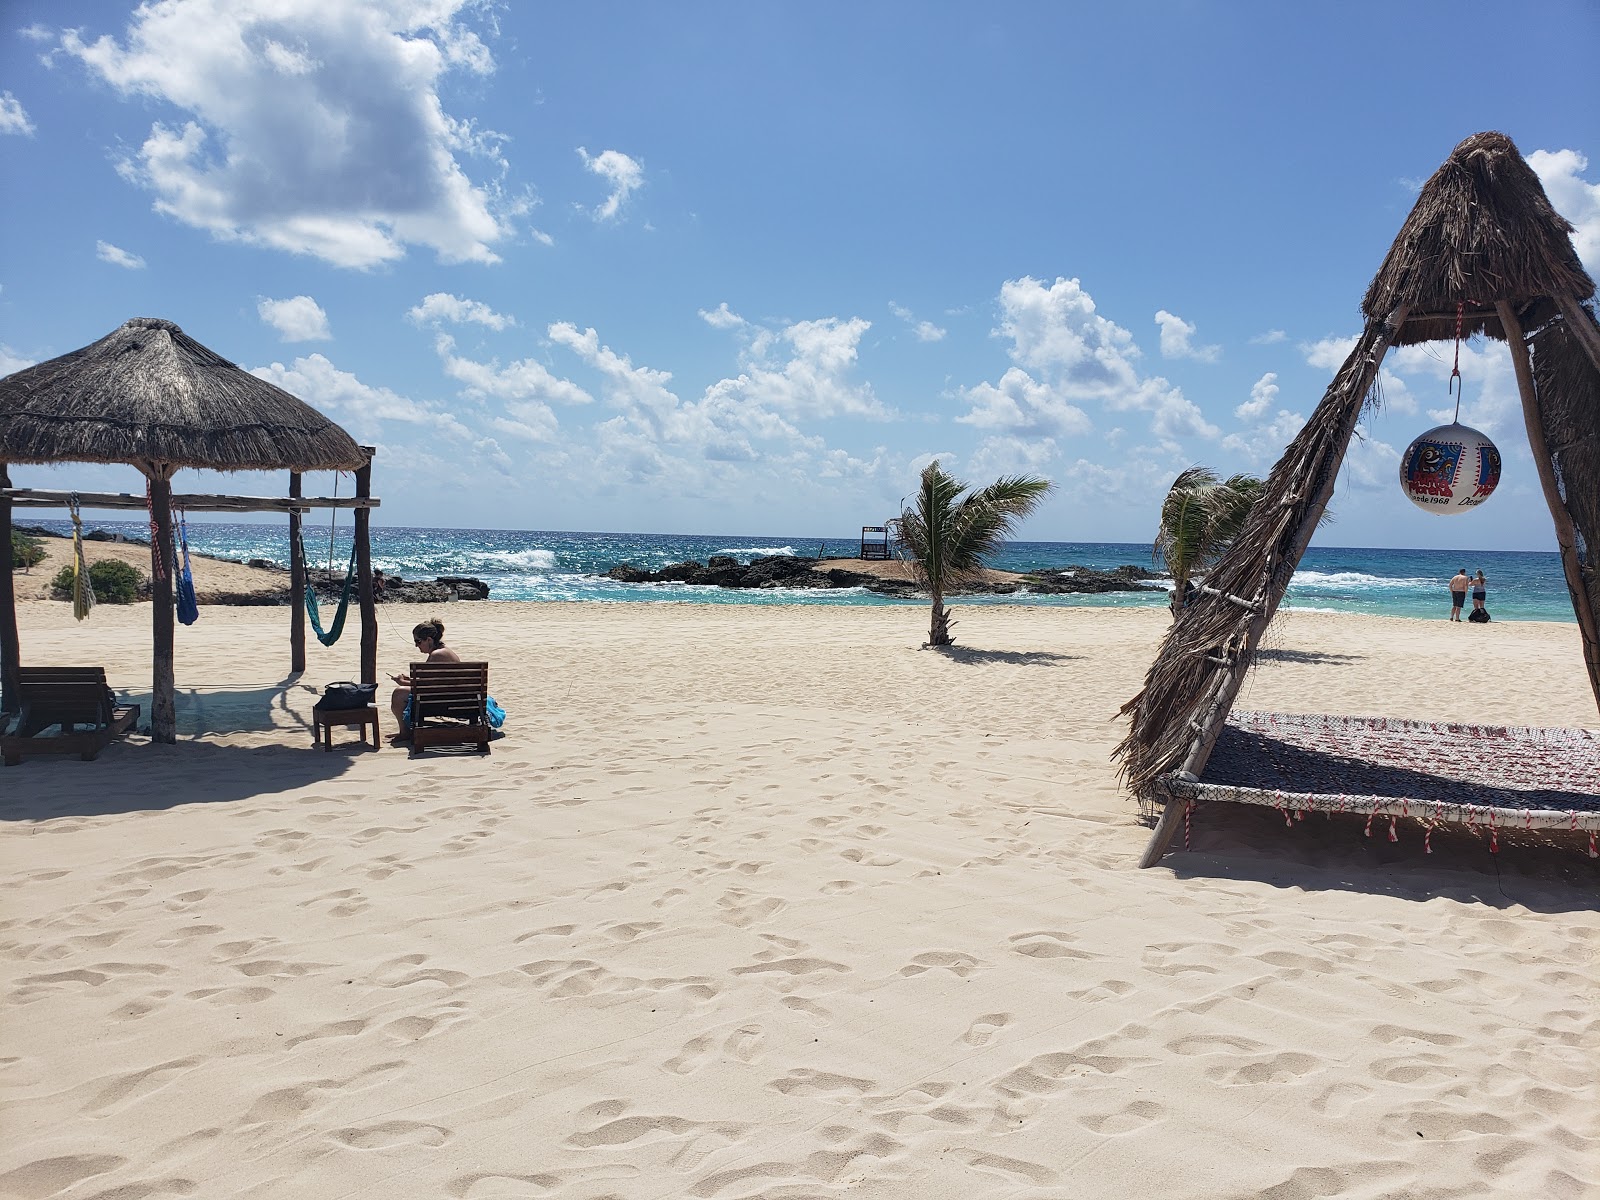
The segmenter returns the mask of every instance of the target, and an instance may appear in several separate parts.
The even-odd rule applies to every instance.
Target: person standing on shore
[[[1474,611],[1483,611],[1486,606],[1486,579],[1481,569],[1471,581],[1471,594]]]
[[[1450,579],[1449,586],[1451,597],[1451,608],[1450,621],[1460,622],[1462,610],[1471,581],[1465,569],[1461,568],[1457,574]]]

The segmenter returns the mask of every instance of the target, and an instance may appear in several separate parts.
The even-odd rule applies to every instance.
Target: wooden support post
[[[354,534],[359,586],[358,592],[361,618],[360,683],[377,683],[377,630],[371,560],[370,531],[370,509],[361,506],[355,510]],[[366,464],[355,472],[356,496],[363,499],[370,498],[373,447],[362,447],[367,459]]]
[[[1140,869],[1155,866],[1167,850],[1182,822],[1182,815],[1187,802],[1169,795],[1165,800],[1160,818],[1138,863]]]
[[[291,627],[291,672],[298,676],[306,671],[306,612],[303,599],[306,585],[302,527],[303,518],[298,510],[291,509],[289,516]],[[300,472],[291,471],[289,477],[289,499],[301,498],[303,478]]]
[[[1329,458],[1315,495],[1310,498],[1290,548],[1276,565],[1276,572],[1292,572],[1302,557],[1334,494],[1338,473],[1363,408],[1365,398],[1379,372],[1383,358],[1406,319],[1408,310],[1402,305],[1382,323],[1370,323],[1336,377],[1332,388],[1342,379],[1348,408],[1327,452]],[[1261,609],[1251,617],[1233,667],[1217,668],[1221,679],[1180,770],[1198,778],[1203,772],[1255,654],[1259,641],[1272,621],[1283,595],[1269,580]],[[1178,801],[1168,798],[1163,815],[1140,858],[1139,867],[1154,866],[1166,852],[1180,822],[1165,818]]]
[[[14,581],[14,567],[11,550],[12,522],[12,506],[8,497],[0,497],[0,550],[5,556],[4,570],[0,572],[0,713],[16,713],[21,706],[18,694],[20,657]],[[0,490],[10,486],[6,463],[0,463]]]
[[[1509,345],[1531,450],[1546,502],[1554,522],[1560,559],[1580,630],[1584,658],[1597,704],[1600,705],[1600,625],[1583,578],[1576,543],[1576,532],[1573,519],[1561,497],[1546,439],[1529,357],[1521,325],[1511,305],[1501,300],[1496,307]]]
[[[174,654],[175,615],[172,572],[169,552],[172,542],[171,480],[172,468],[169,464],[146,464],[146,473],[150,481],[150,497],[155,523],[152,570],[152,742],[173,745],[176,741]],[[157,555],[162,565],[158,572],[154,566]]]

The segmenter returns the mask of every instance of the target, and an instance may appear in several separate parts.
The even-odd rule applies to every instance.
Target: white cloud
[[[588,170],[609,182],[611,193],[592,213],[595,219],[603,221],[615,219],[624,203],[643,183],[643,165],[622,152],[610,149],[591,157],[581,145],[577,152]]]
[[[1063,403],[1079,407],[1095,401],[1112,411],[1140,410],[1150,414],[1150,429],[1165,441],[1183,437],[1215,438],[1219,432],[1179,389],[1160,376],[1141,377],[1136,366],[1140,353],[1131,333],[1096,313],[1094,301],[1075,279],[1057,278],[1049,287],[1030,277],[1005,282],[1000,293],[1001,319],[994,336],[1010,339],[1012,360],[1027,369]]]
[[[459,324],[468,322],[480,324],[496,331],[501,331],[516,324],[514,317],[497,313],[485,304],[442,292],[429,294],[417,305],[407,311],[407,320],[416,325],[435,324],[446,321]]]
[[[143,258],[102,240],[96,242],[96,252],[99,259],[109,264],[132,270],[142,269],[147,265]]]
[[[862,318],[843,319],[832,317],[794,323],[778,331],[765,330],[750,339],[740,376],[720,381],[707,390],[707,398],[718,397],[731,401],[735,396],[743,402],[793,418],[824,419],[844,415],[886,419],[892,415],[875,397],[870,384],[854,382],[850,376],[857,362],[857,345],[872,323]]]
[[[285,390],[321,411],[333,410],[341,414],[341,423],[348,420],[367,430],[375,428],[375,422],[382,420],[461,427],[454,418],[385,388],[364,384],[352,373],[340,370],[319,352],[297,359],[289,368],[275,361],[268,367],[254,368],[251,373]]]
[[[1253,345],[1269,345],[1282,343],[1287,340],[1287,335],[1284,330],[1273,329],[1249,338],[1249,343]]]
[[[1241,455],[1254,467],[1261,468],[1276,462],[1284,449],[1299,433],[1306,421],[1303,415],[1280,409],[1270,419],[1259,422],[1249,428],[1228,435],[1221,440],[1220,445],[1224,450]]]
[[[311,296],[300,295],[284,300],[262,299],[258,304],[258,314],[263,321],[277,330],[283,342],[295,342],[332,339],[325,312]]]
[[[1553,206],[1577,228],[1572,240],[1585,270],[1592,276],[1600,274],[1600,184],[1587,183],[1581,176],[1588,166],[1587,158],[1576,150],[1552,151],[1537,150],[1527,156],[1527,161],[1538,176]]]
[[[1154,317],[1160,331],[1160,347],[1163,358],[1188,358],[1203,362],[1216,362],[1222,353],[1219,345],[1195,346],[1191,341],[1198,327],[1165,310],[1159,310]]]
[[[698,315],[708,324],[715,328],[724,330],[744,327],[747,323],[743,317],[731,311],[726,301],[722,301],[716,310],[698,310]]]
[[[1347,337],[1338,337],[1330,336],[1313,343],[1301,343],[1300,349],[1307,364],[1312,367],[1332,372],[1337,371],[1355,347],[1359,339],[1355,334]]]
[[[1250,399],[1235,408],[1235,416],[1242,420],[1249,421],[1256,421],[1274,406],[1279,392],[1276,372],[1267,372],[1252,386]]]
[[[456,354],[453,337],[440,333],[434,346],[441,358],[446,374],[465,385],[464,394],[470,397],[494,397],[510,401],[541,404],[552,402],[568,405],[585,405],[594,399],[582,387],[555,375],[543,365],[530,359],[518,360],[503,368],[493,361],[485,363],[467,359]]]
[[[919,341],[932,342],[943,339],[948,331],[925,320],[917,320],[911,310],[891,301],[889,307],[891,313],[908,324]]]
[[[966,390],[962,395],[971,407],[966,414],[957,417],[955,421],[986,429],[1003,430],[1013,434],[1036,437],[1069,436],[1087,433],[1092,427],[1092,422],[1082,409],[1075,406],[1053,389],[1039,382],[1020,368],[1012,367],[1005,372],[998,385],[984,382]]]
[[[163,0],[136,8],[122,42],[108,35],[86,42],[76,29],[61,33],[61,48],[123,94],[165,102],[191,116],[176,128],[157,122],[140,148],[119,167],[125,177],[155,193],[155,209],[214,236],[317,257],[341,267],[366,268],[400,259],[410,244],[430,246],[442,261],[498,261],[490,246],[510,233],[509,219],[527,206],[505,198],[496,185],[474,185],[457,162],[458,153],[488,157],[501,175],[506,169],[495,136],[445,113],[439,95],[440,80],[455,68],[484,74],[494,70],[489,51],[457,17],[469,0],[324,0],[286,5],[276,0]]]
[[[35,132],[35,127],[21,104],[10,91],[2,91],[0,95],[0,135],[10,134],[30,136]]]
[[[4,377],[33,365],[36,360],[21,355],[8,345],[0,342],[0,377]]]

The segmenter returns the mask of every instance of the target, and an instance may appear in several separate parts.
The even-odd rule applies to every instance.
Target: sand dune
[[[914,608],[486,604],[443,607],[452,645],[493,662],[494,691],[512,716],[491,757],[310,749],[312,685],[354,674],[356,638],[313,653],[307,677],[288,681],[285,611],[211,608],[178,641],[180,745],[116,744],[95,763],[40,758],[0,773],[0,944],[4,950],[0,1197],[509,1197],[1180,1197],[1593,1196],[1599,1188],[1596,869],[1581,841],[1523,834],[1493,860],[1471,835],[1364,839],[1359,819],[1284,824],[1274,811],[1203,810],[1191,849],[1144,873],[1132,867],[1146,837],[1107,757],[1166,622],[1163,611],[958,606],[955,653],[919,652],[927,614]],[[1241,704],[1249,707],[1595,726],[1574,627],[1288,614]],[[22,605],[24,661],[105,662],[116,686],[138,693],[148,681],[148,608],[101,608],[77,626],[63,604]],[[398,670],[420,608],[381,608],[383,666]]]

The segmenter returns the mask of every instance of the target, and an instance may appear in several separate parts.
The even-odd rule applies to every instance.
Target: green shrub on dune
[[[109,559],[96,562],[89,566],[88,576],[97,603],[130,604],[137,601],[144,577],[134,566],[118,560]],[[74,574],[72,565],[62,568],[52,581],[52,592],[56,598],[70,600],[73,594]]]
[[[11,554],[13,567],[30,568],[43,560],[47,556],[43,544],[37,537],[11,530]]]

